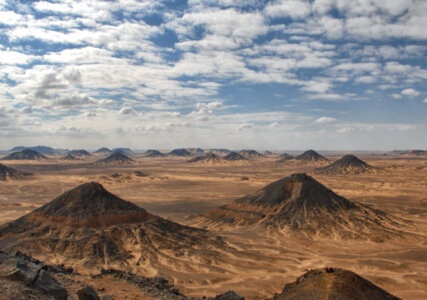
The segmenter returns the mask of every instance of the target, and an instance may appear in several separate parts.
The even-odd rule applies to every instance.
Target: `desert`
[[[187,297],[213,297],[231,290],[247,299],[264,299],[280,293],[284,286],[308,271],[328,267],[341,268],[355,273],[395,296],[404,299],[422,299],[426,297],[427,262],[425,255],[427,248],[425,191],[427,187],[425,159],[416,159],[394,154],[356,153],[359,158],[382,171],[361,173],[317,173],[318,163],[278,162],[280,152],[272,157],[256,157],[243,164],[238,161],[216,160],[209,163],[188,163],[188,156],[148,157],[142,152],[128,162],[97,163],[102,157],[86,156],[79,160],[64,161],[60,155],[38,160],[4,160],[8,167],[33,175],[24,177],[10,178],[1,182],[0,249],[8,253],[18,250],[48,264],[64,264],[79,272],[88,284],[120,298],[120,292],[89,277],[106,269],[115,269],[146,277],[160,276],[165,279]],[[96,220],[97,216],[84,221],[87,216],[103,214],[99,206],[78,208],[67,213],[54,213],[60,204],[49,204],[52,199],[62,204],[61,196],[76,192],[82,186],[81,201],[96,201],[98,193],[111,195],[112,199],[123,199],[125,217],[121,217],[117,204],[108,204],[115,217]],[[214,210],[231,204],[240,202],[245,213],[233,214],[234,222],[223,218]],[[297,201],[293,207],[283,206],[288,215],[277,214],[276,204],[282,201]],[[287,224],[295,216],[307,222],[288,230],[289,225],[277,227],[274,223]],[[355,203],[364,210],[348,216],[344,224],[339,215],[347,212]],[[137,242],[131,233],[142,229],[149,240]],[[342,153],[324,154],[332,162],[340,160]],[[252,219],[254,213],[268,214],[264,220]],[[312,222],[328,214],[327,222]],[[313,199],[301,205],[296,199]],[[245,201],[251,204],[254,212],[250,214]],[[282,193],[282,183],[290,189]],[[102,250],[93,252],[91,244]],[[294,208],[301,206],[305,214]],[[36,217],[44,210],[45,217]],[[265,194],[264,187],[273,194]],[[216,216],[213,221],[206,216]],[[310,215],[310,211],[318,213],[314,216]],[[116,234],[112,235],[112,225]]]

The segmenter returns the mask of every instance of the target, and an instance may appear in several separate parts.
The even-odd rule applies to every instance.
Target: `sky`
[[[186,147],[277,150],[281,149],[356,150],[427,149],[427,0],[284,0],[272,1],[240,0],[102,1],[96,0],[32,1],[0,0],[0,150],[19,145],[29,146],[44,145],[61,148],[129,147],[135,149],[166,149]]]

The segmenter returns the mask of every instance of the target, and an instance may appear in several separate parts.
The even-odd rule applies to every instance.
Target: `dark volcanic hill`
[[[112,153],[112,149],[111,151],[110,149],[106,147],[101,147],[103,148],[100,148],[93,153],[102,154],[107,154]]]
[[[3,158],[3,160],[45,160],[48,158],[47,157],[34,150],[28,149],[24,149],[24,150],[16,152],[14,152]]]
[[[136,161],[123,154],[119,153],[114,153],[103,159],[98,160],[97,162],[100,163],[116,163],[121,164],[132,163]]]
[[[166,156],[163,153],[157,150],[148,150],[144,153],[144,157],[161,157]]]
[[[244,161],[248,159],[243,156],[235,152],[230,152],[230,153],[223,157],[223,159],[230,161]]]
[[[113,148],[112,151],[114,153],[119,153],[127,156],[130,157],[134,156],[136,154],[129,148]]]
[[[296,160],[307,162],[324,162],[329,160],[313,150],[309,150],[295,157],[295,161]]]
[[[318,269],[310,271],[300,277],[293,283],[286,284],[281,293],[274,296],[272,300],[287,300],[308,299],[312,300],[335,299],[362,300],[369,300],[373,299],[380,300],[398,300],[401,298],[395,297],[366,279],[350,271],[337,268],[328,268],[323,270]]]
[[[427,157],[427,151],[423,150],[409,150],[404,153],[401,155],[408,157],[415,157],[420,158]]]
[[[200,156],[198,156],[192,159],[188,160],[189,163],[196,163],[210,165],[222,165],[227,163],[228,162],[224,159],[212,153],[209,153],[211,154]]]
[[[377,172],[377,168],[371,166],[353,155],[345,155],[340,159],[327,166],[320,168],[315,168],[315,173],[322,174],[354,174],[369,173],[373,173]]]
[[[5,181],[10,178],[11,179],[21,178],[32,175],[31,173],[23,172],[6,166],[2,164],[0,164],[0,181]]]
[[[65,262],[70,265],[96,269],[111,267],[130,269],[162,268],[162,264],[169,265],[173,261],[178,270],[188,263],[183,255],[191,261],[194,254],[213,258],[217,256],[213,248],[217,246],[222,247],[222,242],[214,236],[203,230],[183,226],[148,213],[146,210],[120,198],[104,189],[102,185],[94,182],[90,182],[81,185],[59,196],[47,204],[16,220],[0,226],[0,249],[8,252],[18,250],[32,255],[47,262]],[[180,257],[178,261],[174,261],[174,257]],[[192,268],[198,264],[194,261]]]
[[[168,153],[167,155],[169,156],[173,156],[188,157],[193,155],[188,151],[185,149],[181,148],[179,149],[175,149]]]
[[[239,152],[239,154],[248,159],[254,159],[258,158],[263,157],[262,154],[261,154],[254,150],[243,150]]]
[[[61,160],[71,161],[80,160],[80,159],[69,153],[63,157],[62,158]]]
[[[254,193],[238,199],[227,205],[213,209],[199,219],[200,224],[209,227],[224,226],[245,226],[254,225],[282,232],[299,233],[309,236],[337,236],[345,239],[349,238],[368,239],[379,241],[401,233],[399,229],[402,225],[393,217],[383,212],[359,203],[350,201],[336,194],[306,174],[294,174],[270,184]]]
[[[47,155],[54,155],[61,154],[65,151],[59,149],[55,149],[51,147],[45,146],[38,146],[30,147],[18,146],[13,148],[9,151],[14,152],[21,151],[27,149],[33,150],[39,152],[40,154]]]
[[[88,151],[84,150],[80,149],[82,150],[72,150],[68,152],[68,154],[72,154],[71,155],[79,157],[84,156],[91,156],[91,155]]]

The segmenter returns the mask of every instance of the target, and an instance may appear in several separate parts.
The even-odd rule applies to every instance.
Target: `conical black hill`
[[[94,182],[90,182],[81,185],[59,196],[50,202],[33,211],[36,213],[54,217],[72,217],[73,219],[82,220],[90,217],[94,217],[108,215],[127,214],[145,211],[145,210],[131,203],[120,198],[106,190],[101,184]]]
[[[372,173],[378,170],[376,168],[371,166],[353,155],[345,155],[340,159],[327,166],[320,168],[315,169],[315,173],[334,174],[349,174]]]
[[[256,193],[236,200],[235,203],[243,204],[243,203],[257,206],[270,207],[285,205],[292,206],[299,208],[305,207],[306,208],[312,209],[321,207],[330,210],[336,210],[340,208],[344,209],[355,208],[355,204],[331,191],[311,177],[304,173],[297,173],[277,181],[268,185]]]

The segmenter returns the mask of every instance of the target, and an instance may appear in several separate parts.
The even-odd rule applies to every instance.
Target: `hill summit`
[[[327,166],[320,168],[315,168],[315,173],[330,174],[352,174],[369,173],[373,173],[377,171],[377,168],[371,166],[357,157],[353,155],[345,155],[340,159]]]
[[[289,176],[272,183],[254,193],[235,200],[230,204],[213,209],[199,218],[200,224],[207,227],[226,226],[245,226],[256,225],[271,230],[287,233],[303,234],[307,236],[337,236],[343,238],[369,239],[379,241],[396,235],[400,233],[399,229],[400,225],[394,218],[379,210],[373,209],[357,202],[353,202],[336,194],[308,175],[301,173]]]

